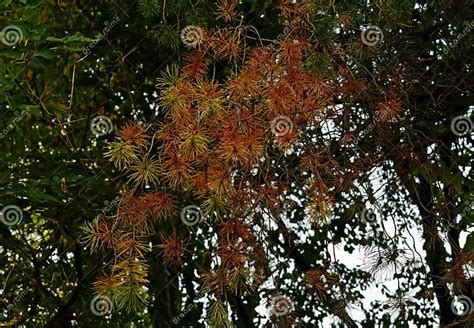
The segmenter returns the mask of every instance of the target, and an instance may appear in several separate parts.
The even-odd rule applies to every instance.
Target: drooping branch
[[[278,218],[277,222],[279,230],[274,232],[271,232],[269,236],[274,243],[282,247],[289,258],[293,259],[297,268],[303,273],[315,268],[311,266],[311,263],[301,252],[294,241],[297,240],[296,235],[290,231],[282,220]],[[331,296],[327,291],[318,291],[324,295],[320,298],[324,304],[329,310],[330,312],[341,319],[348,327],[357,327],[357,326],[346,310],[337,306],[338,301]],[[281,237],[285,238],[283,242],[279,239]]]
[[[426,252],[426,261],[430,270],[430,276],[434,291],[439,304],[441,325],[445,325],[453,322],[456,318],[451,309],[451,304],[453,299],[450,295],[449,289],[445,282],[440,279],[446,267],[446,259],[447,253],[444,244],[439,235],[436,226],[437,218],[434,214],[433,201],[433,196],[429,186],[423,179],[420,183],[416,184],[411,175],[407,172],[399,165],[395,165],[399,177],[407,190],[414,205],[416,205],[420,213],[423,228],[424,248]]]

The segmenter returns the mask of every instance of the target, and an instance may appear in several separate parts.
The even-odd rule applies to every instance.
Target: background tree
[[[18,224],[1,225],[5,299],[5,326],[19,325],[61,327],[79,325],[191,326],[204,321],[213,326],[233,325],[243,327],[270,325],[255,308],[260,304],[270,308],[270,320],[280,326],[319,325],[332,314],[334,325],[365,326],[392,325],[468,325],[473,315],[456,316],[451,307],[454,295],[472,296],[472,235],[467,236],[472,211],[471,134],[472,79],[469,47],[472,43],[469,2],[382,1],[370,4],[309,1],[254,2],[246,1],[164,1],[73,3],[29,1],[4,3],[7,26],[16,26],[23,36],[16,39],[2,30],[1,75],[4,126],[14,126],[3,131],[5,173],[2,179],[2,206],[19,206],[24,219]],[[364,289],[385,277],[395,278],[397,289],[384,291],[389,301],[362,302]],[[116,309],[100,321],[90,308],[94,282],[96,297],[110,297]],[[362,249],[366,251],[366,267],[348,267],[340,255]],[[122,127],[106,151],[104,141],[110,138],[111,124]],[[365,319],[355,320],[351,306],[362,308]],[[194,225],[190,204],[204,220]],[[85,254],[79,238],[99,254]],[[204,295],[208,304],[194,303]],[[103,158],[109,156],[117,170]]]

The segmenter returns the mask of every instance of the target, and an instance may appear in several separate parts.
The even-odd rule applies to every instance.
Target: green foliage
[[[138,6],[141,13],[144,17],[148,18],[160,15],[162,10],[162,2],[158,0],[139,0],[138,2]]]
[[[15,25],[23,36],[12,46],[0,42],[0,166],[0,210],[10,204],[22,209],[22,220],[15,226],[0,225],[2,308],[0,326],[51,327],[168,327],[184,308],[197,301],[200,269],[213,263],[214,221],[204,226],[199,232],[184,228],[177,234],[193,237],[189,250],[198,256],[186,258],[185,267],[180,272],[163,264],[159,234],[150,233],[151,252],[146,255],[146,263],[132,264],[112,263],[123,279],[132,279],[134,283],[121,288],[118,281],[112,297],[117,310],[110,316],[98,317],[91,312],[90,303],[96,293],[92,284],[114,257],[109,247],[102,253],[89,254],[82,243],[84,223],[90,222],[86,233],[93,231],[91,223],[98,214],[112,217],[117,210],[109,204],[119,195],[124,183],[130,178],[143,186],[158,183],[161,170],[150,153],[128,178],[120,173],[138,159],[137,145],[113,141],[113,131],[101,136],[95,136],[90,126],[98,115],[108,116],[115,130],[129,120],[158,128],[165,118],[162,106],[170,103],[165,97],[158,101],[158,91],[175,83],[187,49],[180,39],[181,30],[188,25],[207,27],[225,26],[224,22],[214,16],[215,3],[206,1],[155,0],[79,1],[5,0],[0,4],[0,29]],[[383,228],[360,224],[356,219],[370,194],[375,200],[377,185],[366,191],[338,194],[330,223],[313,229],[311,238],[304,240],[297,238],[311,228],[299,225],[307,216],[297,201],[286,216],[293,229],[290,234],[279,228],[267,242],[276,256],[270,259],[284,273],[274,281],[275,287],[288,290],[294,303],[304,305],[295,309],[295,317],[308,319],[311,326],[318,325],[336,311],[300,286],[303,274],[288,253],[322,266],[331,256],[328,241],[350,253],[377,242],[382,245],[385,262],[378,263],[378,251],[370,249],[368,258],[377,270],[405,279],[398,287],[400,295],[418,288],[420,292],[398,309],[405,312],[392,326],[435,326],[435,286],[431,276],[445,276],[444,268],[451,264],[444,246],[434,251],[430,246],[442,242],[429,236],[438,229],[454,226],[448,237],[455,237],[472,225],[472,210],[467,210],[458,200],[472,199],[473,183],[461,168],[469,167],[472,157],[467,141],[452,134],[449,125],[453,117],[466,114],[473,101],[472,51],[473,33],[462,33],[473,16],[472,1],[342,1],[304,0],[313,30],[310,39],[318,45],[305,60],[308,71],[326,77],[336,73],[341,62],[346,63],[356,79],[379,86],[375,96],[384,98],[387,91],[382,81],[393,80],[396,70],[403,85],[403,99],[407,108],[404,126],[385,130],[387,144],[380,143],[374,133],[364,134],[365,118],[373,116],[375,104],[356,101],[345,109],[347,116],[334,124],[361,137],[359,145],[340,154],[340,150],[333,152],[342,162],[383,154],[391,158],[383,166],[383,178],[390,182],[382,190],[387,201],[380,205],[382,213],[405,218],[399,229],[425,228],[425,263],[418,269],[389,272],[394,264],[403,259],[404,251],[387,253],[403,242],[412,244],[413,240],[390,238]],[[258,318],[254,309],[260,301],[259,295],[246,295],[255,287],[246,285],[242,275],[253,277],[247,272],[233,273],[234,289],[240,298],[214,302],[207,310],[212,325],[246,327],[243,312]],[[285,31],[276,1],[239,0],[238,10],[270,48]],[[350,268],[335,260],[330,268],[338,273],[344,289],[335,291],[359,300],[363,297],[356,288],[367,289],[371,280],[368,269]],[[364,326],[390,326],[392,305],[373,300],[360,324]],[[360,27],[367,24],[378,25],[384,31],[384,42],[376,47],[366,47],[360,41]],[[222,219],[227,205],[220,197],[208,199],[203,205],[204,212]],[[209,71],[220,81],[225,81],[234,66],[216,60]],[[179,212],[170,221],[157,223],[151,230],[171,236],[180,220]],[[197,326],[203,312],[202,303],[180,320],[178,326]],[[474,238],[472,232],[459,248],[466,252],[474,251]],[[206,147],[207,138],[191,135],[190,143]],[[396,170],[414,182],[402,187]],[[329,139],[313,137],[315,145],[324,144]],[[250,47],[261,42],[255,34],[249,41]],[[160,80],[165,67],[177,67],[172,71]],[[296,198],[302,190],[290,189],[288,194]],[[384,294],[397,300],[401,297],[383,289]],[[190,195],[178,195],[180,202],[190,201]],[[394,147],[388,149],[388,140],[398,140]],[[296,165],[291,159],[284,163],[291,169]],[[431,230],[426,230],[426,222],[435,222]],[[265,261],[263,254],[255,254],[256,260]],[[392,133],[400,133],[399,139],[392,139]],[[449,302],[443,306],[449,312]]]

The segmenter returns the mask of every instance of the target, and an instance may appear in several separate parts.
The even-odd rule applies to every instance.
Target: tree
[[[469,2],[384,1],[364,5],[357,2],[293,1],[264,2],[224,0],[213,2],[142,1],[132,5],[117,1],[92,5],[31,2],[5,5],[12,26],[25,36],[11,39],[4,29],[2,58],[11,58],[2,68],[6,115],[15,127],[5,134],[8,144],[3,160],[13,172],[3,178],[3,219],[9,218],[5,208],[24,218],[19,224],[2,226],[2,247],[7,248],[5,289],[9,291],[8,327],[18,324],[66,327],[75,325],[112,324],[161,327],[206,324],[213,327],[318,326],[323,324],[337,326],[468,326],[472,321],[472,242],[472,174],[470,170],[472,143],[472,64],[468,46],[472,44]],[[365,289],[389,276],[397,285],[383,290],[388,300],[364,300]],[[341,254],[356,254],[359,249],[365,251],[365,266],[350,267]],[[112,122],[119,128],[114,140],[111,135]],[[269,322],[257,305],[267,306]],[[364,314],[360,320],[351,308],[360,308]],[[73,12],[86,19],[70,22]],[[96,255],[83,252],[83,243]],[[98,324],[95,316],[107,314]],[[19,145],[26,141],[31,144],[23,149]],[[458,302],[467,307],[455,310]]]

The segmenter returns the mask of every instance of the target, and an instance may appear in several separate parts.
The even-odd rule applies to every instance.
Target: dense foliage
[[[3,2],[0,53],[2,171],[0,233],[2,309],[1,326],[50,327],[98,326],[143,327],[293,327],[346,326],[357,327],[472,326],[474,239],[472,232],[472,109],[474,105],[472,63],[472,1],[318,1],[157,0],[76,2],[12,0]],[[372,297],[377,288],[381,297]]]

